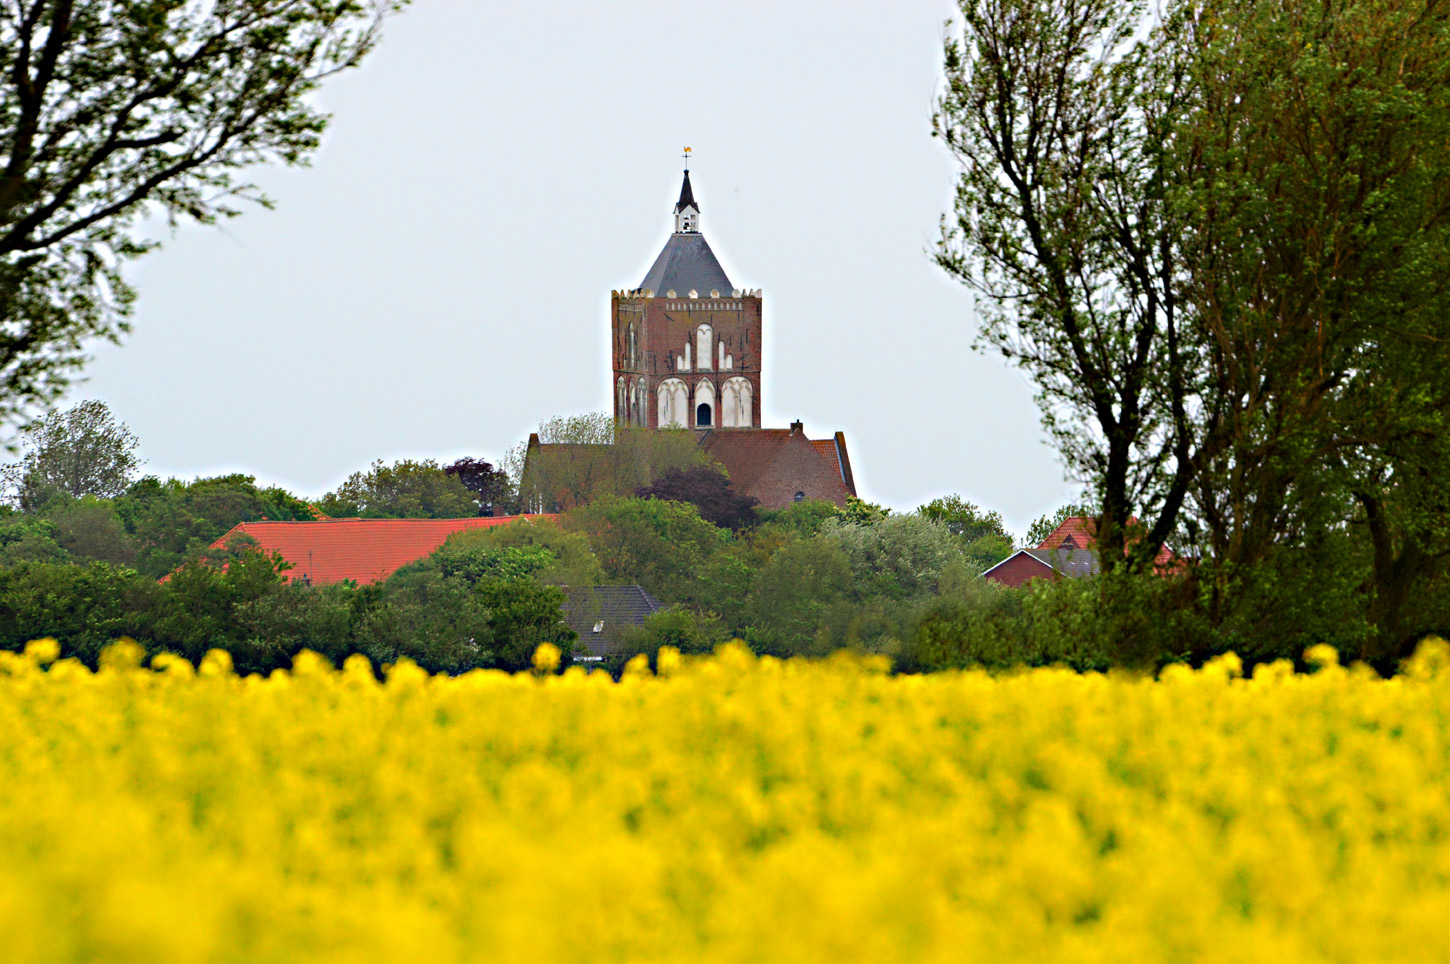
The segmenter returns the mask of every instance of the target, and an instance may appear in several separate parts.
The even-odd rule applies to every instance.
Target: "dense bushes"
[[[663,645],[698,653],[737,637],[763,655],[818,655],[844,648],[887,656],[903,671],[1060,664],[1086,669],[1201,661],[1231,649],[1251,662],[1299,655],[1309,645],[1325,642],[1356,659],[1370,637],[1351,534],[1327,533],[1317,549],[1284,549],[1228,586],[1189,569],[1174,579],[1116,571],[1090,580],[1041,581],[1010,591],[979,577],[1011,550],[1000,519],[952,496],[900,515],[857,501],[846,508],[804,501],[779,511],[753,510],[753,525],[730,513],[715,524],[702,517],[698,505],[661,496],[705,492],[717,504],[734,504],[728,486],[690,471],[635,498],[605,497],[562,514],[557,525],[520,524],[461,532],[436,553],[369,587],[288,585],[274,561],[238,545],[219,550],[209,544],[239,520],[310,516],[307,504],[277,489],[260,489],[245,475],[183,483],[144,478],[116,499],[55,497],[41,512],[0,515],[0,647],[14,649],[41,635],[57,636],[70,654],[92,663],[103,645],[122,635],[197,660],[208,648],[226,647],[244,672],[270,672],[307,647],[337,661],[358,652],[380,667],[407,656],[431,671],[458,672],[476,667],[525,668],[536,645],[549,641],[568,651],[573,637],[561,620],[568,588],[638,583],[668,606],[632,633],[603,666],[617,672],[635,652],[652,656]],[[1443,631],[1434,598],[1425,600],[1420,628]],[[1392,653],[1375,665],[1391,671],[1399,654]]]

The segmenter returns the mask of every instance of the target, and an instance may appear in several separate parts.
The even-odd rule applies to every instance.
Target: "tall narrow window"
[[[713,333],[710,325],[701,325],[697,330],[697,349],[696,354],[700,368],[707,371],[711,366],[711,342]]]

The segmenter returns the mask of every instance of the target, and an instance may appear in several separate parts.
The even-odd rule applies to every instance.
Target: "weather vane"
[[[688,172],[688,166],[692,150],[688,145],[683,148],[684,153],[682,155],[685,161],[685,168]]]

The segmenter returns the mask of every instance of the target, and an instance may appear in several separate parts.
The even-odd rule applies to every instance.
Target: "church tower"
[[[762,298],[759,290],[747,291],[733,286],[700,231],[700,213],[686,168],[679,199],[674,209],[674,231],[638,288],[612,292],[612,362],[616,420],[651,428],[678,427],[705,429],[760,428]]]

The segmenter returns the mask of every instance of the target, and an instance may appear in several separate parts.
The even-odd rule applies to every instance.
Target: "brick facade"
[[[684,384],[682,421],[683,427],[760,428],[761,416],[762,299],[758,292],[677,292],[614,291],[611,301],[612,391],[615,417],[625,423],[661,428],[661,385],[674,378]],[[743,379],[749,387],[748,424],[731,424],[725,410],[731,379]],[[709,358],[699,358],[702,328],[706,329]],[[709,426],[699,424],[699,405],[709,405]]]
[[[1057,574],[1051,566],[1024,552],[1019,552],[989,571],[984,577],[1007,587],[1017,588],[1034,579],[1043,578],[1054,578]]]

